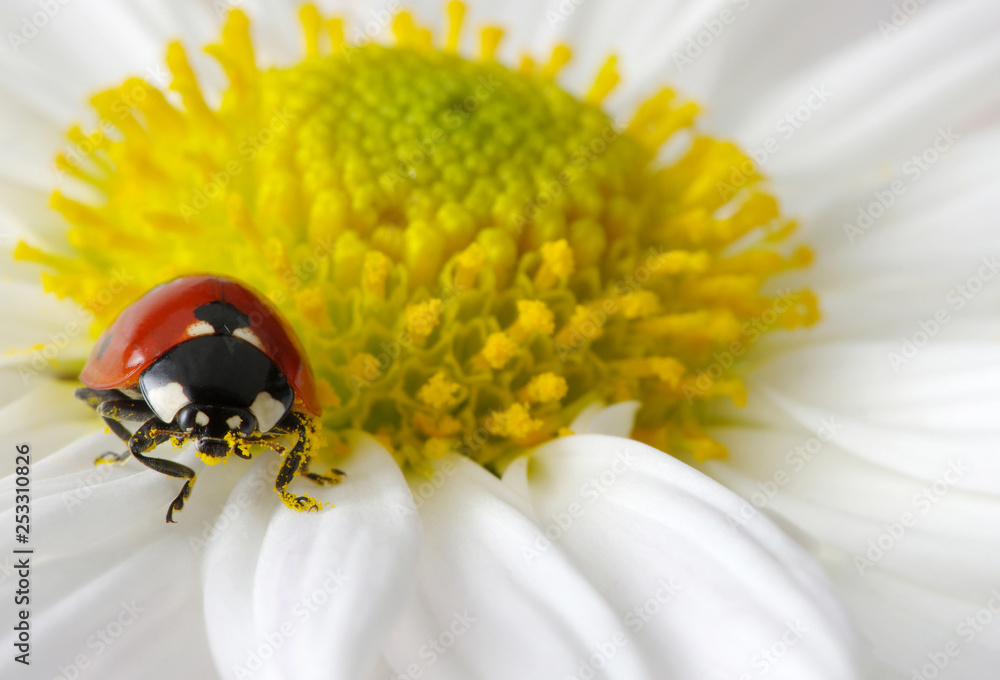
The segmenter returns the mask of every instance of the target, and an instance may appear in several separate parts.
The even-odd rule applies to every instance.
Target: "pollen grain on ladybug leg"
[[[316,512],[323,509],[325,503],[306,495],[298,495],[288,492],[282,492],[280,496],[285,506],[297,512]]]
[[[497,61],[501,29],[483,29],[479,58],[459,54],[465,6],[452,1],[440,43],[405,11],[393,23],[396,45],[353,44],[342,20],[325,18],[312,4],[302,10],[305,55],[299,64],[265,68],[258,63],[245,14],[231,11],[217,44],[207,47],[230,83],[224,91],[205,93],[182,45],[167,48],[171,93],[134,78],[93,98],[103,131],[88,154],[64,154],[56,162],[100,199],[88,204],[57,191],[51,204],[70,224],[65,252],[56,255],[22,243],[14,255],[46,267],[45,289],[76,300],[95,314],[95,332],[148,289],[177,275],[208,271],[241,279],[267,295],[299,333],[313,366],[332,450],[343,451],[348,431],[366,431],[385,444],[402,465],[420,466],[447,451],[459,451],[497,471],[527,447],[568,433],[569,423],[588,403],[640,400],[634,436],[674,454],[702,459],[726,452],[705,430],[717,398],[743,404],[742,358],[763,333],[813,324],[819,316],[814,295],[775,285],[772,276],[809,264],[809,250],[785,246],[796,225],[782,216],[749,158],[732,144],[703,135],[693,123],[699,108],[664,88],[639,106],[630,122],[619,127],[600,106],[620,79],[615,58],[607,59],[585,96],[573,95],[557,83],[572,51],[560,45],[546,59],[525,58],[516,70]],[[264,394],[252,410],[265,424],[278,410]],[[290,508],[313,509],[316,502],[288,493],[281,497]],[[179,394],[161,394],[164,411],[179,405]],[[208,331],[193,323],[190,335]],[[75,128],[70,140],[87,138]]]

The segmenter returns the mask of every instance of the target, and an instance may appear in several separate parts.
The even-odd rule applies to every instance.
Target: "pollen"
[[[440,299],[434,299],[420,303],[407,306],[405,313],[405,322],[406,330],[413,342],[419,344],[423,343],[440,322],[440,316],[444,306]]]
[[[436,410],[443,410],[451,407],[458,403],[457,395],[461,390],[461,386],[448,379],[444,372],[438,372],[424,385],[420,389],[417,395],[420,402]]]
[[[158,283],[191,273],[232,276],[264,292],[298,332],[317,378],[329,451],[345,451],[348,432],[365,431],[384,443],[402,466],[418,469],[449,451],[467,455],[497,473],[526,448],[568,433],[573,418],[593,402],[639,401],[634,436],[675,455],[700,460],[726,454],[706,426],[718,420],[722,401],[742,405],[749,397],[741,379],[760,337],[813,324],[819,317],[816,297],[778,278],[811,262],[811,250],[793,242],[797,223],[783,216],[751,159],[733,144],[707,135],[697,127],[699,107],[668,88],[654,93],[620,124],[601,105],[623,77],[614,55],[604,60],[590,88],[570,93],[559,82],[573,52],[567,45],[505,65],[499,26],[481,28],[476,55],[463,53],[466,11],[462,2],[450,2],[442,35],[437,37],[406,11],[392,17],[393,44],[355,39],[364,33],[308,4],[300,11],[303,58],[277,67],[260,62],[247,15],[236,9],[228,14],[217,43],[204,48],[219,70],[202,71],[179,43],[167,45],[165,59],[172,76],[166,90],[134,77],[90,100],[101,122],[93,132],[76,124],[55,163],[64,180],[50,202],[67,227],[64,241],[17,245],[14,257],[39,264],[45,289],[92,312],[94,337],[126,306]]]
[[[561,400],[568,393],[568,387],[564,377],[551,372],[547,372],[532,378],[530,382],[520,391],[519,395],[524,402],[535,403],[547,403]]]
[[[513,339],[522,341],[533,334],[552,335],[555,329],[553,312],[549,309],[545,302],[540,300],[520,300],[517,304],[518,315],[516,323],[509,329],[508,333]]]
[[[540,249],[542,257],[542,263],[534,278],[535,287],[540,290],[548,289],[568,279],[573,272],[575,267],[573,251],[565,239],[542,244]]]
[[[493,414],[486,424],[486,428],[491,434],[515,440],[522,440],[541,429],[544,425],[543,421],[532,417],[527,405],[520,403],[515,403],[504,411]]]
[[[491,334],[487,339],[481,352],[481,356],[491,369],[500,370],[516,355],[519,346],[505,333],[501,332]]]

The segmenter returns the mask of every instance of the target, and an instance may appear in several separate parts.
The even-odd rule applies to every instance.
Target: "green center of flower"
[[[622,129],[599,106],[618,79],[611,58],[582,101],[554,82],[571,53],[560,45],[545,66],[526,59],[513,71],[493,59],[501,31],[485,28],[479,61],[456,54],[463,6],[451,3],[448,36],[442,49],[404,12],[395,18],[396,46],[349,45],[339,20],[323,20],[312,5],[302,10],[308,56],[296,66],[259,70],[244,14],[231,13],[219,44],[208,48],[230,80],[217,106],[207,103],[181,46],[168,47],[172,94],[135,79],[92,99],[104,123],[93,134],[71,129],[70,138],[88,152],[60,156],[59,166],[95,189],[101,200],[84,203],[56,193],[51,204],[71,223],[68,254],[55,256],[21,243],[15,255],[46,264],[45,287],[93,309],[98,332],[127,304],[158,283],[189,273],[218,273],[241,279],[268,295],[299,332],[319,380],[327,437],[360,430],[374,434],[407,466],[455,449],[496,470],[524,449],[560,435],[584,407],[596,401],[641,401],[635,435],[665,450],[704,458],[725,453],[702,429],[705,403],[723,395],[741,404],[746,397],[732,362],[719,363],[720,352],[740,356],[764,329],[810,324],[817,318],[815,299],[804,291],[778,300],[761,291],[768,276],[810,261],[806,248],[783,256],[776,246],[795,226],[780,218],[774,198],[760,192],[752,163],[732,145],[699,135],[691,126],[697,109],[664,90],[644,103]],[[130,290],[104,306],[95,297],[122,268],[133,277]],[[669,139],[674,161],[656,161]]]

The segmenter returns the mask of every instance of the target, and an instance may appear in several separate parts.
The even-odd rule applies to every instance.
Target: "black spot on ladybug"
[[[199,320],[209,323],[213,328],[216,334],[223,335],[231,335],[236,329],[250,326],[250,321],[247,315],[230,303],[218,301],[214,301],[194,309],[194,316]]]
[[[96,357],[97,360],[101,360],[103,356],[111,342],[112,336],[109,332],[105,338],[103,342],[99,348]]]

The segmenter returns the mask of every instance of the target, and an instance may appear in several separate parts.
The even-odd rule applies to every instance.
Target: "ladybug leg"
[[[307,472],[300,472],[300,475],[309,479],[320,486],[332,485],[340,483],[346,474],[336,468],[332,468],[328,474],[323,474],[306,471]]]
[[[98,414],[105,418],[110,418],[119,423],[124,420],[143,423],[156,416],[144,400],[136,400],[118,399],[102,401],[96,408]]]
[[[271,431],[276,434],[294,434],[298,437],[295,446],[285,454],[285,460],[276,478],[275,487],[286,506],[297,511],[318,511],[322,508],[323,503],[307,495],[295,496],[286,489],[296,475],[307,477],[317,483],[338,483],[340,479],[307,472],[310,460],[311,440],[315,433],[315,426],[310,418],[293,411]],[[339,471],[333,471],[342,475]]]
[[[74,395],[79,399],[86,402],[88,406],[96,410],[102,402],[110,400],[118,400],[122,399],[124,395],[118,390],[99,390],[88,388],[79,388],[75,390]]]
[[[288,414],[270,433],[277,434],[293,434],[299,437],[299,441],[308,440],[309,436],[315,431],[315,427],[308,417],[293,411]],[[305,453],[306,459],[299,464],[298,475],[307,478],[321,486],[337,484],[341,482],[346,473],[336,468],[331,468],[327,474],[315,473],[307,470],[312,457]]]
[[[143,422],[156,417],[144,401],[118,400],[110,400],[99,403],[96,410],[110,430],[128,445],[134,435],[122,424],[123,420]],[[124,463],[131,455],[130,449],[120,452],[107,452],[95,460],[95,465],[117,463]]]
[[[167,429],[170,427],[155,417],[145,423],[129,438],[129,451],[137,460],[151,469],[169,476],[186,480],[180,492],[168,509],[166,516],[166,523],[174,523],[172,516],[174,512],[183,509],[184,501],[189,498],[196,476],[193,470],[185,465],[172,461],[143,455],[178,434]]]
[[[128,445],[132,436],[131,432],[123,425],[123,421],[144,422],[155,416],[144,400],[125,399],[119,390],[96,390],[88,388],[83,388],[75,390],[75,396],[84,401],[100,415],[111,432]],[[123,452],[107,452],[95,460],[95,465],[110,463],[121,463],[129,458],[131,452],[127,450]]]
[[[302,465],[304,459],[298,443],[293,449],[287,452],[282,466],[278,473],[275,484],[275,488],[286,506],[297,511],[317,511],[322,508],[322,502],[306,495],[295,496],[286,489]]]

